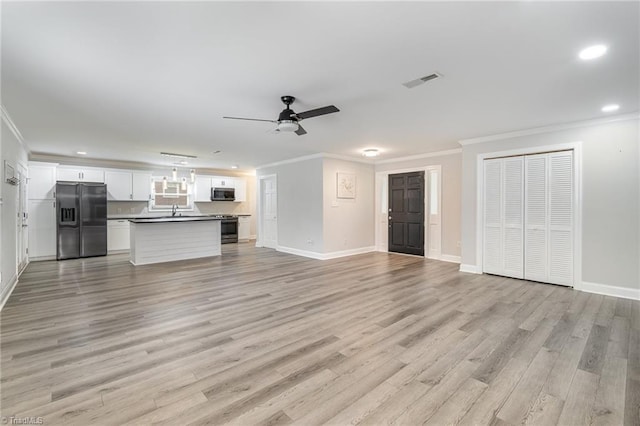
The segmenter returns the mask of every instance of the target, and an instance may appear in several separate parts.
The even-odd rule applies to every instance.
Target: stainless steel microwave
[[[211,201],[235,201],[235,188],[211,188]]]

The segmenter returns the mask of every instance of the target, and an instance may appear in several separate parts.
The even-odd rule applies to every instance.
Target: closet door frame
[[[573,244],[574,249],[573,282],[573,288],[581,290],[583,286],[582,279],[582,156],[582,141],[552,145],[536,146],[509,150],[481,153],[476,156],[476,246],[476,263],[477,273],[483,273],[483,249],[484,243],[483,239],[484,229],[484,160],[490,158],[537,154],[556,151],[573,150],[573,176],[574,182],[573,203],[574,207],[573,214],[574,223]]]

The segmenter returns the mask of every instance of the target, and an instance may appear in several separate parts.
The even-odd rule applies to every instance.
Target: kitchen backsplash
[[[243,202],[239,203],[222,201],[215,202],[195,203],[195,209],[193,213],[210,214],[251,214],[250,207],[248,202]],[[166,212],[149,212],[147,202],[119,201],[111,201],[107,203],[107,216],[124,215],[144,215],[151,214],[166,215]]]

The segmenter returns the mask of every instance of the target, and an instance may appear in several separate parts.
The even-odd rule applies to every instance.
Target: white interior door
[[[261,240],[264,247],[277,249],[277,185],[276,176],[266,178],[261,179],[261,211],[262,233]]]
[[[428,223],[427,240],[428,241],[427,254],[428,258],[440,259],[442,251],[441,246],[442,233],[441,218],[441,166],[434,166],[434,168],[427,168],[428,196],[428,210],[427,219]]]

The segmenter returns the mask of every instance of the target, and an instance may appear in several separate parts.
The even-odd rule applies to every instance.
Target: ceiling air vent
[[[403,83],[404,86],[408,88],[413,88],[426,82],[432,80],[442,77],[442,75],[438,73],[435,73],[422,77],[418,79]]]

